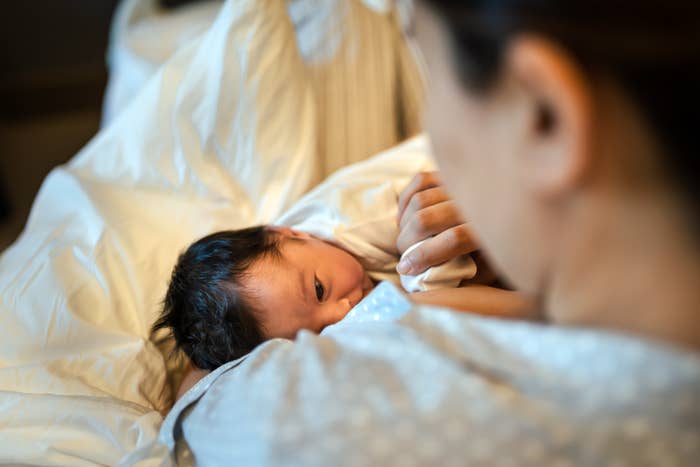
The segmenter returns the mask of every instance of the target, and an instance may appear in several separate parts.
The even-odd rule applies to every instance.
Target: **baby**
[[[338,322],[373,289],[374,283],[359,260],[343,248],[302,231],[280,226],[260,226],[233,231],[223,231],[211,234],[195,242],[180,256],[174,269],[164,302],[163,313],[153,327],[153,333],[163,328],[171,331],[178,348],[186,354],[196,369],[213,370],[225,363],[243,356],[265,341],[277,337],[293,339],[302,328],[318,333],[328,326]],[[430,269],[437,271],[437,289],[411,295],[413,301],[492,315],[519,317],[527,310],[519,298],[504,290],[475,285],[470,290],[454,289],[461,281],[454,277],[473,277],[473,267],[462,268],[446,263]],[[431,279],[429,269],[424,275],[428,283]],[[372,271],[373,276],[382,278],[381,274]],[[441,273],[440,269],[449,270],[449,274]]]
[[[305,329],[318,333],[326,327],[339,321],[373,289],[374,283],[359,260],[345,249],[303,231],[281,226],[260,226],[233,231],[223,231],[211,234],[195,242],[180,256],[174,269],[164,302],[163,313],[153,327],[153,332],[168,328],[174,337],[177,348],[186,354],[190,362],[178,390],[178,399],[202,377],[225,363],[243,356],[265,341],[277,337],[293,339],[300,330]],[[432,268],[438,279],[422,291],[409,296],[414,302],[448,307],[457,310],[514,318],[527,318],[531,310],[530,304],[513,292],[476,284],[456,290],[461,281],[453,279],[471,268],[460,269],[449,262]],[[377,279],[389,278],[371,269],[370,273]],[[424,273],[425,284],[431,282],[429,270]],[[452,272],[438,272],[441,268]]]
[[[154,332],[162,328],[170,328],[178,346],[198,369],[212,370],[229,361],[243,356],[265,340],[278,337],[293,339],[299,330],[306,329],[318,333],[324,328],[341,320],[375,285],[356,258],[341,248],[303,232],[284,227],[258,226],[235,231],[222,231],[207,236],[192,244],[180,257],[174,269],[164,303],[163,314],[153,327]]]

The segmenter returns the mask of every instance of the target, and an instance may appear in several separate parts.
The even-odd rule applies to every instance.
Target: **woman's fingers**
[[[398,250],[402,253],[412,245],[425,239],[425,242],[408,254],[396,269],[402,274],[419,274],[430,267],[450,260],[456,257],[476,250],[477,246],[461,214],[442,186],[437,172],[422,172],[415,176],[400,195],[398,203],[398,221],[400,231],[396,243]]]
[[[399,196],[398,205],[398,211],[397,218],[400,220],[403,216],[404,211],[415,194],[422,191],[440,186],[441,182],[439,178],[438,172],[421,172],[416,174]]]
[[[439,204],[450,200],[450,199],[443,187],[434,187],[416,193],[412,196],[399,219],[399,225],[401,229],[413,218],[416,213],[431,206]]]
[[[409,275],[416,275],[421,273],[432,266],[443,263],[464,254],[470,253],[477,250],[478,246],[472,234],[466,224],[461,224],[443,231],[434,237],[428,239],[405,256],[397,266],[397,270],[400,274]]]
[[[397,241],[397,248],[402,253],[413,244],[454,227],[464,223],[462,216],[452,200],[448,200],[424,208],[410,214],[407,209],[402,221]]]

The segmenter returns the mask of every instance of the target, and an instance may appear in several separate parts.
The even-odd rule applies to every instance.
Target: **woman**
[[[470,217],[472,227],[496,266],[519,290],[537,299],[549,319],[560,324],[609,327],[700,349],[700,208],[697,174],[700,167],[694,115],[700,102],[696,73],[700,64],[700,11],[694,2],[664,1],[663,12],[654,1],[635,2],[634,16],[625,7],[604,3],[605,18],[588,2],[504,1],[497,4],[437,0],[421,2],[414,31],[426,58],[431,80],[427,123],[438,161],[456,205]],[[422,189],[424,204],[444,203],[443,216],[422,216],[428,219],[456,219],[434,177],[418,179],[403,199]],[[433,263],[473,248],[474,241],[462,232],[462,242],[441,242],[439,236],[433,240]],[[398,246],[418,239],[416,222],[406,221]],[[424,232],[432,234],[443,225],[425,227]],[[447,236],[461,225],[440,234]]]
[[[700,457],[700,207],[697,184],[698,150],[692,116],[698,104],[699,10],[695,3],[676,0],[635,2],[634,8],[612,2],[523,0],[481,1],[422,0],[415,15],[415,32],[430,74],[428,127],[450,200],[434,174],[419,176],[401,198],[399,247],[420,238],[435,235],[403,268],[414,271],[481,246],[498,272],[539,305],[550,326],[477,318],[433,308],[412,309],[398,323],[338,327],[320,336],[303,334],[294,342],[271,341],[206,378],[177,404],[164,424],[184,439],[200,464],[237,460],[245,465],[695,465]],[[367,306],[376,312],[402,307],[400,295],[380,286]],[[467,213],[471,223],[465,225],[459,212]]]

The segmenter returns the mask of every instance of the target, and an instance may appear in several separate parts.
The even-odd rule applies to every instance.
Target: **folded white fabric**
[[[476,274],[477,270],[476,265],[471,256],[465,255],[454,259],[445,263],[432,267],[417,275],[400,275],[401,284],[407,292],[414,292],[432,290],[442,288],[451,288],[458,287],[461,281],[473,278]],[[425,242],[425,239],[412,245],[402,254],[401,259],[405,258],[410,252]]]
[[[436,170],[431,155],[428,139],[424,136],[419,136],[363,162],[341,169],[298,201],[274,223],[310,233],[319,238],[336,244],[353,254],[375,280],[387,280],[403,286],[406,291],[413,292],[458,286],[461,281],[473,278],[476,273],[476,265],[468,255],[431,268],[417,276],[399,276],[395,270],[399,257],[396,241],[399,231],[396,220],[398,207],[398,196],[415,174],[422,171]],[[404,255],[417,246],[417,244],[408,249]]]

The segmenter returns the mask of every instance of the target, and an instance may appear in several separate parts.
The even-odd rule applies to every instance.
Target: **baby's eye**
[[[319,281],[317,277],[315,277],[314,283],[316,296],[319,302],[322,301],[325,294],[325,290],[323,284]]]

